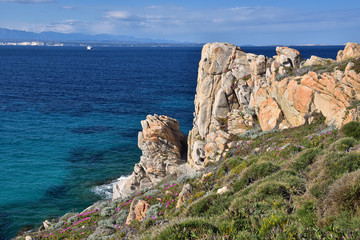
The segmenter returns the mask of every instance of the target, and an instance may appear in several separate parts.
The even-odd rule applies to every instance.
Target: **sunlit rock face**
[[[243,52],[240,48],[228,43],[209,43],[203,47],[201,59],[199,65],[196,94],[194,103],[195,107],[193,129],[189,132],[188,143],[188,163],[195,169],[201,168],[210,161],[220,161],[225,155],[228,147],[236,144],[234,136],[241,134],[253,128],[259,128],[264,131],[300,126],[312,120],[311,115],[315,112],[321,112],[326,119],[326,124],[339,127],[357,117],[355,109],[351,109],[351,104],[356,100],[360,100],[360,75],[353,70],[354,64],[350,61],[344,72],[337,67],[326,72],[316,73],[311,71],[311,66],[335,64],[335,60],[321,58],[314,56],[306,62],[302,62],[301,53],[295,49],[280,46],[276,48],[277,55],[272,58]],[[360,56],[360,45],[355,43],[348,43],[343,51],[339,51],[337,61],[339,62]]]
[[[180,131],[180,127],[178,121],[172,118],[165,116],[159,116],[155,114],[154,116],[150,115],[147,116],[146,120],[141,121],[142,129],[138,136],[138,146],[142,151],[142,155],[139,163],[135,165],[133,173],[127,178],[119,182],[114,186],[113,193],[113,199],[124,197],[137,191],[154,186],[156,184],[169,174],[177,173],[178,167],[186,162],[186,156],[187,148],[186,135]]]

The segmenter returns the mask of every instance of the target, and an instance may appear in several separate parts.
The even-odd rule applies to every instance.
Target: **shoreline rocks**
[[[180,127],[178,121],[172,118],[165,116],[160,116],[156,115],[148,115],[146,120],[141,121],[142,130],[138,135],[138,146],[142,151],[142,155],[139,163],[135,164],[133,173],[130,176],[114,185],[113,192],[113,200],[118,198],[125,197],[130,194],[134,193],[143,189],[152,187],[163,179],[169,174],[177,173],[179,166],[186,163],[186,154],[187,150],[186,135],[180,131]]]

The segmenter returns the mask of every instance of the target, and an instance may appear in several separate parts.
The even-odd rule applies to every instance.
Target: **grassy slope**
[[[257,137],[238,137],[242,144],[229,150],[228,157],[222,162],[208,166],[195,176],[171,176],[152,189],[117,201],[104,201],[95,204],[81,214],[70,213],[54,221],[49,230],[30,234],[35,239],[241,239],[354,239],[360,237],[360,153],[348,152],[351,147],[359,145],[360,135],[360,122],[352,122],[340,130],[332,129],[324,125],[322,116],[317,115],[311,124],[281,131],[262,133]],[[136,198],[142,199],[152,205],[143,222],[134,221],[129,225],[125,224],[131,202]],[[175,208],[181,188],[188,182],[193,188],[191,195],[179,209]],[[217,190],[226,186],[228,190],[223,195],[217,194]]]

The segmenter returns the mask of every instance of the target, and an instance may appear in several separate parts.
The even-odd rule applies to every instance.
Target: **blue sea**
[[[193,103],[196,88],[198,64],[201,53],[200,47],[182,48],[96,48],[91,51],[78,47],[2,47],[0,52],[0,239],[8,239],[15,236],[18,231],[40,225],[43,220],[60,216],[71,211],[80,211],[98,200],[110,197],[111,185],[115,180],[132,172],[134,164],[138,162],[142,152],[137,148],[137,134],[141,129],[140,121],[146,118],[148,114],[164,114],[179,120],[182,131],[187,134],[192,127],[194,107]],[[312,55],[335,58],[337,52],[345,46],[303,47],[296,47],[305,59]],[[275,53],[275,47],[242,47],[245,51],[272,57]]]

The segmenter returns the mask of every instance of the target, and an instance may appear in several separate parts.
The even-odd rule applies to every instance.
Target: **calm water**
[[[197,70],[202,48],[98,48],[92,51],[87,51],[82,48],[10,47],[0,47],[0,217],[0,239],[12,238],[23,226],[38,225],[44,220],[72,211],[79,211],[108,194],[110,183],[121,176],[132,173],[134,163],[138,163],[141,152],[137,147],[137,132],[141,130],[140,121],[146,118],[147,114],[164,114],[178,119],[185,134],[191,129],[194,108],[193,103],[196,86]],[[305,58],[313,54],[324,57],[336,58],[336,52],[344,46],[334,47],[297,47]],[[244,47],[244,51],[271,56],[275,55],[275,47]]]

